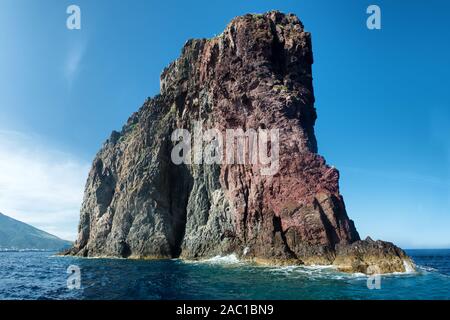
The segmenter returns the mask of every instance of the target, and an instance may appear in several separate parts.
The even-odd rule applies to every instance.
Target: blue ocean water
[[[215,258],[205,262],[185,262],[180,260],[144,261],[117,259],[88,259],[55,256],[53,252],[0,252],[0,299],[450,299],[450,250],[409,250],[408,253],[418,266],[417,273],[385,275],[381,277],[379,289],[369,289],[367,285],[367,277],[360,274],[344,274],[330,268],[318,267],[264,267],[241,263],[232,257]],[[80,289],[68,289],[67,282],[70,275],[66,271],[70,265],[80,269]]]

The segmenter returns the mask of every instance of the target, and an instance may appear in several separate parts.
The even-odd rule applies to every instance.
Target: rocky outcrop
[[[387,242],[361,241],[353,222],[348,218],[343,199],[339,192],[339,172],[318,155],[314,127],[316,119],[311,68],[313,59],[310,35],[296,16],[273,11],[262,15],[247,15],[235,18],[219,36],[211,39],[189,40],[184,46],[181,56],[162,72],[160,95],[147,100],[138,112],[134,113],[120,132],[113,132],[96,157],[88,178],[81,213],[78,240],[69,253],[81,256],[113,256],[139,258],[179,258],[194,259],[234,253],[242,258],[263,263],[292,264],[336,264],[346,271],[366,271],[369,265],[380,264],[381,272],[404,271],[403,260],[409,260],[402,250]],[[276,171],[268,175],[263,172],[263,163],[174,163],[170,156],[176,143],[171,138],[175,129],[198,130],[200,121],[202,131],[213,128],[224,134],[230,129],[255,130],[279,130],[279,154]],[[271,156],[277,151],[271,147]]]
[[[334,263],[338,268],[339,270],[347,272],[358,272],[370,274],[401,272],[409,272],[414,271],[415,267],[412,261],[405,253],[405,252],[391,243],[378,240],[375,241],[368,237],[362,241],[356,241],[349,245],[336,245],[336,256]]]

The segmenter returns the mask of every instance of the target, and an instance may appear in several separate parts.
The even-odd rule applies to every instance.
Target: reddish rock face
[[[312,83],[311,65],[313,61],[310,34],[306,32],[297,17],[276,12],[264,15],[248,15],[234,19],[219,37],[209,40],[191,41],[187,43],[179,60],[168,68],[162,75],[162,94],[182,89],[183,101],[193,101],[202,90],[208,92],[211,97],[210,127],[219,128],[223,133],[227,129],[278,129],[280,133],[280,147],[279,170],[274,176],[265,176],[260,173],[260,165],[222,164],[220,172],[220,184],[233,208],[234,232],[239,240],[250,248],[249,254],[268,259],[272,257],[301,259],[306,254],[309,258],[311,245],[324,253],[332,252],[337,243],[350,243],[360,239],[352,221],[348,219],[338,185],[339,174],[337,170],[326,165],[325,160],[317,154],[317,146],[314,130],[316,115]],[[196,106],[185,103],[183,114],[191,119],[198,117]],[[184,79],[180,74],[188,75]],[[186,71],[181,66],[188,66]]]
[[[141,109],[131,117],[120,133],[114,133],[96,157],[87,184],[81,215],[79,239],[71,253],[91,256],[96,255],[136,257],[172,257],[197,258],[234,253],[245,259],[276,263],[313,263],[330,264],[335,261],[338,246],[342,248],[361,241],[352,221],[348,218],[342,196],[339,192],[339,172],[318,155],[314,127],[316,119],[311,68],[313,60],[310,36],[296,16],[273,12],[260,15],[247,15],[235,18],[220,35],[212,39],[191,40],[186,43],[179,58],[163,71],[161,78],[161,95],[147,101]],[[228,129],[256,130],[279,130],[279,154],[277,169],[271,175],[263,174],[261,161],[254,163],[187,164],[175,165],[170,158],[174,143],[171,139],[172,132],[178,128],[193,130],[197,121],[202,121],[203,130],[216,128],[225,136]]]

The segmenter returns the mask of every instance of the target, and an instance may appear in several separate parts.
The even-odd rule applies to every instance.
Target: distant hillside
[[[67,247],[71,245],[71,242],[62,239],[24,223],[9,217],[0,213],[0,249],[30,249],[53,250],[59,250]]]

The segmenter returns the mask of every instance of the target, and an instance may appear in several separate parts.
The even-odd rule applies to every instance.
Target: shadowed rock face
[[[82,256],[113,256],[143,258],[203,258],[234,253],[242,258],[264,263],[336,264],[346,271],[367,271],[367,267],[384,260],[381,272],[404,271],[403,260],[409,260],[402,250],[385,241],[376,246],[368,240],[361,241],[352,220],[348,218],[343,199],[339,192],[339,172],[326,164],[324,158],[317,154],[317,143],[314,132],[316,118],[311,67],[313,60],[310,36],[296,16],[270,12],[263,15],[247,15],[235,18],[220,35],[212,39],[190,40],[184,46],[181,56],[164,70],[161,76],[161,93],[144,104],[139,111],[133,114],[120,132],[113,132],[96,157],[88,178],[81,213],[78,240],[69,253]],[[175,165],[171,160],[172,143],[171,134],[177,127],[193,131],[196,121],[202,121],[203,130],[215,128],[224,134],[227,129],[279,129],[279,170],[273,175],[262,175],[262,164],[189,164]]]

